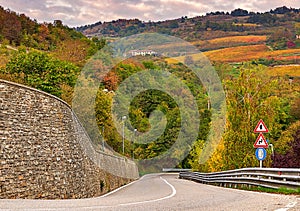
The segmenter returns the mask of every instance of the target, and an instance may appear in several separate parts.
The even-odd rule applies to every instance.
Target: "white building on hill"
[[[127,56],[148,56],[146,55],[153,56],[157,56],[158,54],[158,53],[152,50],[132,50],[127,52]]]

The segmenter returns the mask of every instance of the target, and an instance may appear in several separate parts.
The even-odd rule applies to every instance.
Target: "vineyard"
[[[217,49],[221,48],[237,46],[250,45],[256,44],[263,43],[267,40],[267,36],[263,35],[249,35],[245,36],[230,36],[212,39],[210,40],[201,40],[192,42],[192,44],[196,46],[201,49]]]
[[[281,61],[282,60],[293,60],[297,61],[300,57],[300,49],[272,50],[265,44],[257,44],[259,45],[240,46],[221,49],[204,52],[203,53],[209,60],[213,62],[230,63],[235,63],[254,60],[262,59],[266,59],[270,60],[272,59]],[[168,62],[173,63],[175,62],[175,60],[182,62],[184,61],[185,56],[181,56],[173,59],[167,59]],[[202,52],[201,55],[197,54],[191,55],[191,56],[195,61],[201,58]]]
[[[285,76],[296,77],[300,77],[300,66],[298,65],[291,65],[289,66],[283,66],[269,67],[267,70],[267,74],[271,76]]]

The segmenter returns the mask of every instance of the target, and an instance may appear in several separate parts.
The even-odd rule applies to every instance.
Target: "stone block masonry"
[[[138,178],[138,171],[135,163],[124,158],[95,151],[92,146],[89,138],[70,107],[63,101],[51,95],[25,86],[2,80],[0,80],[0,198],[62,199],[73,198],[85,198],[98,196]]]

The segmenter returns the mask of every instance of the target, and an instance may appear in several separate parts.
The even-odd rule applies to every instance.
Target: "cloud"
[[[19,13],[24,13],[28,16],[41,22],[52,22],[58,19],[62,20],[64,24],[71,26],[78,26],[93,23],[100,21],[109,21],[124,18],[128,19],[133,18],[137,18],[144,21],[150,20],[154,21],[178,18],[185,16],[191,17],[208,13],[206,12],[219,11],[231,11],[237,8],[242,8],[251,11],[259,11],[257,12],[267,11],[284,5],[291,7],[300,8],[300,2],[293,0],[272,0],[271,2],[268,0],[230,0],[232,1],[224,0],[167,0],[84,0],[13,0],[15,1],[0,0],[0,4],[5,8],[8,8]]]

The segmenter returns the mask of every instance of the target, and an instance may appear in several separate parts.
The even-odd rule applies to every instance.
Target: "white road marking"
[[[147,203],[151,203],[160,201],[168,199],[174,197],[176,194],[177,193],[175,187],[172,185],[165,179],[161,177],[159,178],[164,181],[172,190],[172,193],[169,195],[161,198],[150,200],[141,201],[135,202],[126,203],[114,205],[108,206],[97,206],[85,207],[81,207],[79,208],[86,209],[105,208],[110,208],[122,206],[128,206],[142,204]],[[131,183],[127,185],[134,184],[132,183]],[[118,189],[120,190],[121,188],[122,190],[122,187]],[[125,187],[124,185],[123,188]],[[118,190],[117,188],[117,190],[115,192]]]
[[[176,190],[174,186],[170,184],[167,180],[161,177],[159,178],[162,179],[167,185],[171,187],[172,191],[173,192],[169,195],[161,198],[150,200],[143,201],[137,202],[127,203],[116,205],[118,206],[122,206],[135,205],[139,204],[148,203],[156,202],[168,199],[174,197],[176,194]]]
[[[161,177],[159,178],[163,181],[171,188],[172,192],[170,195],[163,197],[151,200],[149,200],[134,202],[120,204],[112,205],[101,205],[77,207],[71,208],[73,209],[94,209],[107,208],[111,208],[123,206],[128,206],[142,204],[147,203],[151,203],[160,201],[168,199],[174,197],[176,194],[177,193],[175,187],[171,184],[165,179]],[[31,210],[29,211],[36,210],[34,211],[41,210],[48,210],[46,211],[55,210],[69,210],[70,208],[64,207],[66,208],[59,207],[55,208],[40,208],[24,209],[21,210]],[[114,193],[139,181],[143,179],[145,177],[143,177],[139,180],[135,181],[119,188],[109,193],[99,197],[100,198],[106,197]],[[94,200],[96,198],[90,198],[90,200]]]
[[[149,175],[145,175],[143,176],[138,180],[136,180],[130,183],[120,187],[116,189],[101,196],[98,198],[103,198],[108,196],[116,192],[120,191],[120,190],[125,188],[131,185],[132,185],[137,182],[142,180],[147,176]],[[153,175],[155,174],[150,174]]]
[[[129,186],[137,182],[138,181],[140,180],[135,180],[137,181],[134,181],[130,183],[120,187],[121,188],[118,188],[110,192],[108,192],[108,193],[101,196],[98,198],[103,198],[108,196],[116,192],[120,191],[120,190]]]

